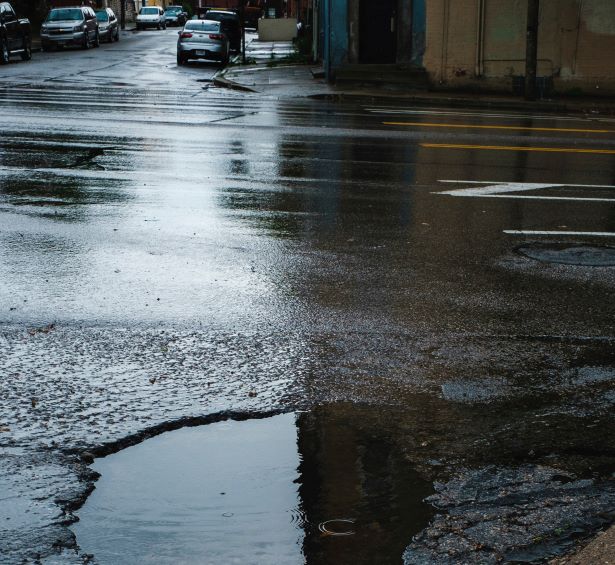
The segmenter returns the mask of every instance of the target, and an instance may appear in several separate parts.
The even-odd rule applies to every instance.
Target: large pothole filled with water
[[[431,483],[422,479],[382,433],[358,429],[356,419],[343,412],[326,410],[315,413],[288,414],[257,420],[229,421],[168,432],[95,462],[93,468],[101,474],[96,488],[78,514],[80,520],[73,527],[81,550],[102,564],[137,563],[312,563],[400,563],[402,553],[415,534],[426,527],[434,511],[422,500],[432,492]]]

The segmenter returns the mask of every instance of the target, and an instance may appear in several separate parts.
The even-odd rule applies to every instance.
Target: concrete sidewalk
[[[313,66],[289,64],[274,59],[268,65],[258,64],[243,66],[229,67],[215,79],[219,86],[254,92],[277,97],[307,97],[336,100],[396,101],[414,105],[463,108],[500,109],[533,112],[578,113],[608,115],[615,115],[615,101],[606,98],[602,99],[581,97],[540,100],[530,102],[511,95],[499,94],[480,95],[476,94],[439,91],[389,89],[385,88],[353,86],[349,85],[339,86],[328,84],[322,77],[322,69]]]
[[[606,531],[600,534],[586,546],[573,555],[556,559],[551,561],[549,565],[611,565],[615,564],[615,525]]]
[[[267,96],[282,97],[307,97],[336,100],[395,101],[413,105],[510,110],[532,112],[578,113],[608,115],[615,115],[615,100],[608,98],[573,97],[539,100],[530,102],[516,96],[503,94],[481,94],[445,91],[414,90],[346,84],[340,86],[328,84],[324,79],[321,67],[297,64],[291,42],[266,43],[253,39],[246,45],[246,55],[251,64],[230,66],[216,77],[215,82],[218,86],[259,93]]]

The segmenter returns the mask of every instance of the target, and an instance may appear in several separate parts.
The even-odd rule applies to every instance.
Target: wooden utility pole
[[[528,0],[527,30],[526,39],[526,60],[525,83],[525,100],[536,100],[536,86],[537,64],[538,40],[539,14],[539,4],[540,0]]]
[[[126,17],[126,0],[121,0],[120,3],[120,8],[121,12],[120,16],[121,28],[123,30],[125,30]]]

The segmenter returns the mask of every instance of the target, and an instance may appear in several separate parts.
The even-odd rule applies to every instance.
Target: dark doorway
[[[379,0],[375,2],[371,0],[360,0],[359,25],[359,55],[360,63],[384,64],[396,62],[396,6],[397,0]]]

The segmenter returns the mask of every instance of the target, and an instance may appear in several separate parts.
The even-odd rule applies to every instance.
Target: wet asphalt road
[[[79,550],[67,525],[93,479],[78,455],[86,451],[101,455],[142,439],[143,433],[222,419],[229,414],[242,418],[301,409],[311,411],[323,436],[338,410],[358,435],[383,437],[426,481],[438,480],[440,516],[406,554],[406,562],[488,562],[494,558],[543,557],[563,549],[573,536],[612,520],[615,451],[612,413],[615,397],[614,269],[609,249],[615,233],[615,120],[593,116],[527,116],[510,113],[411,108],[401,103],[341,103],[240,94],[211,87],[214,65],[175,67],[175,30],[123,35],[121,43],[86,51],[36,54],[31,63],[14,63],[0,70],[0,549],[7,563],[39,555],[53,562],[80,562]],[[480,499],[482,515],[473,515],[466,494],[488,483],[496,494]],[[323,552],[311,562],[339,562],[340,556]],[[330,491],[344,477],[327,476]],[[531,503],[517,485],[531,485]]]

